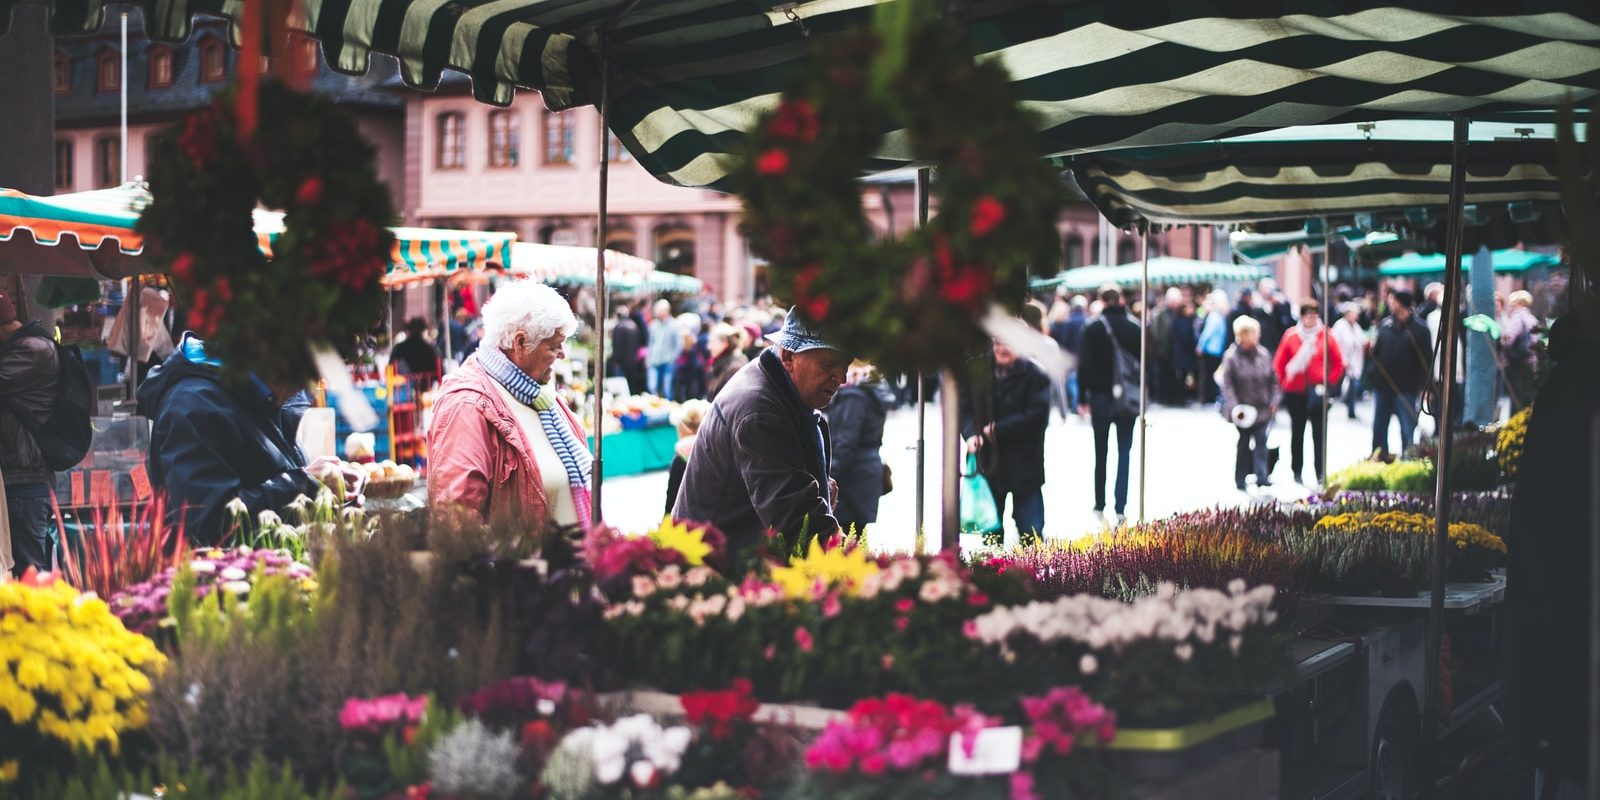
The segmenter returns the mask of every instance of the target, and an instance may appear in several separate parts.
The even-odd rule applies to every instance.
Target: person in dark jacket
[[[616,322],[612,331],[610,360],[611,368],[609,374],[627,379],[630,394],[643,394],[646,389],[646,370],[642,355],[645,344],[644,331],[630,315],[628,306],[619,306],[616,312]]]
[[[1172,401],[1175,405],[1186,405],[1193,386],[1198,386],[1198,357],[1197,353],[1199,325],[1192,302],[1186,300],[1180,308],[1171,332],[1171,360],[1175,394]]]
[[[1003,513],[1009,496],[1020,541],[1025,544],[1040,540],[1043,536],[1044,508],[1042,489],[1045,480],[1044,444],[1051,403],[1050,378],[1035,364],[1020,357],[997,340],[994,345],[993,420],[986,423],[976,418],[972,404],[968,403],[963,416],[963,434],[967,452],[976,452],[979,469],[985,476],[993,494],[997,510]]]
[[[391,349],[391,362],[400,373],[416,376],[432,376],[432,382],[436,382],[440,373],[441,357],[436,347],[425,339],[425,332],[429,326],[426,320],[420,317],[409,319],[405,326],[406,338]]]
[[[13,556],[12,572],[20,577],[30,566],[46,572],[53,567],[51,536],[54,527],[51,494],[56,475],[48,465],[21,415],[29,415],[32,426],[43,425],[56,399],[60,373],[60,363],[48,332],[37,322],[26,324],[19,320],[15,303],[6,293],[0,291],[0,470],[3,474]]]
[[[153,487],[168,494],[168,525],[181,525],[184,536],[197,545],[215,545],[228,533],[229,503],[237,499],[253,520],[262,511],[284,512],[300,495],[315,497],[320,484],[317,475],[329,480],[338,473],[337,461],[323,458],[309,468],[294,438],[293,424],[304,410],[305,394],[288,387],[269,388],[255,376],[242,377],[237,385],[224,385],[219,362],[207,355],[200,340],[186,333],[177,350],[151,373],[137,393],[139,413],[153,421],[147,469]],[[348,474],[346,486],[354,486],[357,476]]]
[[[1133,321],[1124,306],[1121,293],[1114,287],[1106,287],[1099,293],[1103,306],[1102,315],[1085,327],[1079,366],[1080,384],[1086,395],[1079,410],[1090,417],[1094,432],[1095,452],[1095,512],[1103,514],[1106,506],[1106,487],[1110,430],[1114,425],[1117,431],[1118,461],[1114,499],[1114,511],[1119,522],[1125,517],[1130,469],[1129,461],[1136,415],[1119,412],[1114,408],[1117,380],[1114,368],[1114,348],[1119,346],[1127,357],[1137,359],[1140,351],[1141,333],[1139,324]]]
[[[828,537],[840,529],[833,510],[836,491],[831,485],[829,426],[820,413],[845,382],[851,357],[831,345],[791,312],[782,329],[771,337],[774,344],[729,381],[717,398],[701,429],[695,453],[688,465],[673,515],[676,520],[710,523],[725,534],[734,553],[759,544],[770,529],[796,540],[800,535]]]
[[[1076,361],[1079,355],[1084,327],[1087,321],[1087,300],[1081,295],[1075,295],[1070,302],[1070,311],[1065,319],[1052,324],[1050,334],[1062,349],[1073,357],[1073,363],[1066,381],[1066,388],[1069,407],[1076,408],[1080,401],[1080,387]]]
[[[1413,313],[1414,298],[1407,292],[1396,292],[1390,296],[1390,315],[1380,322],[1371,360],[1374,374],[1372,387],[1375,400],[1372,442],[1373,451],[1389,455],[1389,430],[1391,417],[1398,417],[1400,429],[1400,449],[1394,452],[1403,454],[1412,444],[1418,417],[1418,399],[1429,380],[1432,346],[1427,328]]]
[[[664,514],[670,515],[680,493],[682,480],[696,443],[700,427],[711,405],[706,400],[692,399],[683,404],[672,413],[671,420],[679,436],[674,448],[674,458],[670,465]]]
[[[883,463],[880,452],[887,415],[895,400],[893,390],[875,375],[869,366],[859,363],[851,367],[847,384],[835,395],[826,412],[833,445],[832,476],[839,484],[839,492],[835,512],[841,531],[862,534],[869,524],[876,522],[879,501],[885,489],[888,467]]]
[[[749,361],[740,348],[741,331],[733,326],[725,323],[719,323],[711,331],[708,337],[707,344],[710,359],[707,392],[707,400],[713,401],[727,384]]]

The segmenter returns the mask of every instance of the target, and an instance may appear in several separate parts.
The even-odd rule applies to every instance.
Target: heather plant
[[[1394,509],[1374,512],[1356,511],[1326,515],[1310,530],[1288,532],[1284,541],[1288,549],[1301,558],[1303,579],[1317,590],[1345,594],[1409,595],[1425,587],[1430,571],[1434,521],[1430,516]],[[1487,569],[1501,562],[1506,551],[1505,542],[1479,525],[1453,522],[1449,527],[1450,548],[1446,558],[1451,581],[1482,581]]]

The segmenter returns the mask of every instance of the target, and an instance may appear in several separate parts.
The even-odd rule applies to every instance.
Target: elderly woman
[[[708,340],[708,347],[710,358],[707,400],[715,400],[716,396],[734,375],[750,361],[741,349],[742,331],[729,324],[721,323],[711,329]]]
[[[1538,352],[1537,334],[1540,323],[1532,311],[1533,297],[1529,291],[1520,290],[1510,293],[1508,300],[1509,307],[1501,321],[1502,331],[1500,356],[1502,360],[1507,387],[1511,402],[1511,412],[1515,413],[1533,402],[1537,390]]]
[[[451,503],[466,507],[485,519],[509,513],[537,525],[574,525],[588,522],[592,460],[580,424],[555,391],[544,386],[552,377],[555,363],[564,357],[564,343],[578,325],[565,299],[548,286],[520,281],[501,287],[483,307],[483,340],[478,351],[444,381],[434,404],[434,419],[428,432],[430,501],[438,508]]]
[[[1246,490],[1246,476],[1253,469],[1258,487],[1270,487],[1267,433],[1283,395],[1274,369],[1273,355],[1260,345],[1261,325],[1254,317],[1242,316],[1235,319],[1232,327],[1236,342],[1223,356],[1221,368],[1222,380],[1223,412],[1238,428],[1239,437],[1236,451],[1235,484],[1240,491]]]

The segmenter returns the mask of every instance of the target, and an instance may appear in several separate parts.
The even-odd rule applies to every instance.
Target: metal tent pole
[[[596,303],[594,375],[593,388],[594,416],[591,503],[591,523],[599,524],[602,517],[603,463],[603,425],[604,415],[603,390],[605,379],[605,324],[609,316],[606,282],[606,258],[605,245],[608,233],[609,150],[608,146],[611,79],[608,25],[600,34],[599,50],[601,65],[599,155],[600,160],[596,252]]]
[[[1433,549],[1431,555],[1431,587],[1425,659],[1424,733],[1420,751],[1424,776],[1431,776],[1441,713],[1439,698],[1441,645],[1443,636],[1446,553],[1450,512],[1450,478],[1453,447],[1453,432],[1449,423],[1456,399],[1454,395],[1453,367],[1456,355],[1456,336],[1460,321],[1460,263],[1463,247],[1465,156],[1469,120],[1457,114],[1454,118],[1446,268],[1439,349],[1443,358],[1438,393],[1439,446],[1436,473],[1436,494]]]
[[[1146,482],[1148,371],[1148,326],[1151,313],[1149,283],[1149,222],[1145,221],[1141,227],[1142,270],[1141,277],[1141,292],[1142,310],[1139,317],[1140,335],[1140,387],[1139,410],[1139,475],[1138,502],[1139,520],[1142,524],[1146,519]]]
[[[120,71],[119,85],[120,101],[120,134],[119,145],[120,167],[120,185],[125,185],[129,182],[128,159],[128,46],[128,12],[124,11],[120,16]]]
[[[1589,685],[1589,719],[1588,788],[1593,791],[1600,786],[1600,632],[1596,629],[1600,621],[1600,411],[1591,417],[1590,441],[1590,482],[1591,488],[1589,510],[1590,532],[1590,618],[1588,627],[1590,672]]]
[[[1331,269],[1332,243],[1333,238],[1331,221],[1324,219],[1324,241],[1325,247],[1321,270],[1322,308],[1322,321],[1324,332],[1324,344],[1321,358],[1324,385],[1321,422],[1323,433],[1323,444],[1318,464],[1321,477],[1321,482],[1325,483],[1328,472],[1328,454],[1330,442],[1330,433],[1328,429],[1331,401],[1331,392],[1334,388],[1328,378],[1328,368],[1329,350],[1334,344],[1331,335],[1331,327],[1333,323],[1329,276]]]
[[[917,371],[915,375],[916,385],[917,421],[915,495],[915,541],[921,541],[925,533],[926,449],[926,397],[924,373]],[[916,174],[916,204],[917,224],[919,228],[926,225],[929,211],[929,168],[920,168]]]
[[[959,384],[954,369],[947,368],[941,371],[940,401],[943,426],[942,457],[942,512],[941,553],[958,553],[961,527],[959,502],[960,444],[959,433]]]

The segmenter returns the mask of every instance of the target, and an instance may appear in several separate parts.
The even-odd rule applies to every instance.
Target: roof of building
[[[221,21],[198,22],[188,42],[170,47],[172,55],[172,83],[165,87],[150,86],[150,57],[156,48],[167,47],[145,39],[140,10],[134,5],[128,14],[129,46],[126,82],[130,122],[159,121],[209,105],[212,95],[228,83],[200,81],[201,43],[210,40],[224,44],[225,76],[232,78],[240,53],[227,44],[226,29]],[[101,52],[116,56],[120,41],[120,18],[109,13],[98,35],[56,38],[55,53],[69,57],[70,92],[54,97],[57,128],[97,125],[116,120],[120,114],[120,91],[100,91],[96,73]],[[317,73],[311,82],[311,89],[331,96],[336,102],[371,111],[400,113],[404,98],[381,87],[398,73],[398,62],[392,57],[373,54],[370,70],[363,76],[347,76],[332,70],[319,53]]]

